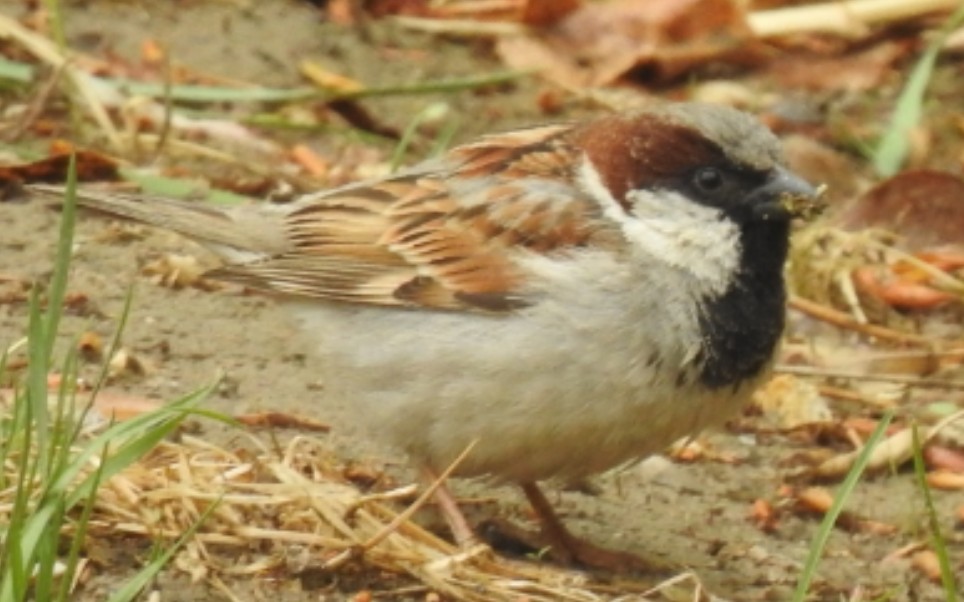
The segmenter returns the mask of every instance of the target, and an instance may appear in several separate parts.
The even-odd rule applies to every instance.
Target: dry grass
[[[500,558],[485,546],[463,551],[408,520],[403,501],[413,499],[414,486],[368,495],[344,478],[333,455],[320,439],[296,435],[284,449],[275,451],[254,435],[247,435],[245,444],[232,451],[191,435],[161,443],[141,461],[105,482],[98,492],[88,527],[88,537],[106,542],[132,536],[172,541],[191,528],[207,508],[216,503],[212,514],[180,552],[173,566],[189,571],[194,580],[207,580],[216,588],[231,595],[222,578],[294,578],[306,571],[337,572],[350,569],[357,579],[358,570],[370,571],[372,590],[387,582],[384,573],[410,577],[405,592],[434,592],[448,599],[473,601],[568,600],[576,601],[665,599],[661,590],[683,588],[698,599],[699,584],[686,573],[654,589],[641,583],[622,581],[616,586],[600,583],[582,573],[542,564]],[[0,516],[2,512],[5,493],[0,491]]]

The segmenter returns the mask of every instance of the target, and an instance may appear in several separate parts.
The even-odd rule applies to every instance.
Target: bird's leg
[[[541,533],[549,550],[549,555],[561,563],[618,572],[639,571],[653,571],[654,565],[631,553],[603,548],[578,538],[568,531],[556,514],[544,494],[534,482],[523,482],[521,486],[541,525]]]
[[[448,525],[457,545],[464,550],[478,545],[480,542],[464,515],[459,508],[457,502],[444,481],[440,482],[438,477],[429,467],[422,467],[421,476],[427,486],[436,486],[433,496],[445,520]]]

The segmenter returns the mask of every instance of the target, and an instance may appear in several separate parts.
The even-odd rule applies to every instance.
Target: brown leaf
[[[297,144],[291,149],[290,153],[292,160],[299,165],[310,175],[316,177],[323,177],[329,172],[329,163],[308,146],[304,144]]]
[[[504,37],[498,41],[497,50],[504,62],[513,68],[538,70],[546,77],[567,88],[581,88],[607,85],[632,72],[639,79],[657,82],[672,80],[712,61],[747,64],[759,61],[762,56],[752,42],[752,35],[745,21],[745,14],[739,3],[728,0],[665,0],[646,2],[620,0],[615,2],[588,4],[574,11],[553,26],[528,36]]]
[[[940,563],[937,554],[931,550],[923,550],[914,554],[911,559],[912,566],[927,577],[931,581],[939,583],[941,579],[941,572]]]
[[[923,456],[926,463],[929,468],[947,471],[964,475],[964,453],[960,450],[947,447],[937,444],[929,444],[923,451]]]
[[[315,61],[305,59],[300,63],[299,68],[301,74],[311,81],[315,85],[324,90],[340,93],[353,93],[364,89],[364,85],[359,81],[328,69],[327,67]]]
[[[809,487],[798,493],[797,497],[797,501],[801,508],[807,511],[819,514],[825,514],[831,507],[833,503],[833,496],[826,488],[820,487]]]
[[[330,425],[308,417],[273,411],[268,411],[264,412],[252,413],[240,415],[235,417],[239,422],[248,426],[256,427],[295,428],[318,432],[326,432],[330,431]]]
[[[521,22],[527,25],[538,27],[547,26],[557,22],[575,10],[580,7],[580,0],[526,0],[521,17]]]
[[[854,284],[858,292],[872,296],[895,308],[910,310],[926,310],[940,307],[954,300],[955,296],[927,285],[901,279],[893,276],[888,268],[881,266],[864,266],[854,269],[852,275]]]
[[[130,375],[143,376],[149,372],[147,365],[141,358],[125,348],[120,348],[112,357],[109,362],[109,375],[112,379]]]
[[[165,51],[157,41],[151,38],[147,38],[141,42],[141,58],[144,63],[148,65],[160,65],[165,59]]]
[[[77,344],[80,355],[88,361],[95,361],[101,358],[104,344],[101,336],[93,331],[85,331],[80,336]]]
[[[964,474],[953,472],[946,470],[939,470],[930,472],[926,476],[926,481],[929,487],[942,490],[960,490],[964,489]]]
[[[772,63],[767,70],[775,82],[779,82],[780,88],[857,92],[874,89],[882,84],[885,78],[893,72],[896,63],[907,54],[907,46],[894,42],[884,42],[858,52],[829,57],[808,55],[800,52],[788,54]]]
[[[353,127],[366,132],[393,139],[401,138],[397,129],[383,121],[380,116],[376,116],[358,103],[350,99],[343,99],[330,102],[327,107],[342,118]]]
[[[832,412],[814,384],[788,374],[782,374],[774,377],[754,394],[754,402],[769,419],[784,429],[792,429],[802,425],[827,422],[832,419]]]
[[[880,522],[866,519],[851,511],[842,511],[837,518],[836,526],[850,532],[858,532],[888,535],[897,531],[895,526]],[[798,493],[797,498],[798,506],[801,510],[822,515],[829,511],[834,501],[833,495],[826,489],[822,487],[810,487]]]
[[[763,499],[759,498],[753,501],[750,513],[750,517],[754,524],[761,530],[765,532],[770,532],[775,531],[778,525],[778,518],[776,510],[770,502]]]
[[[173,289],[180,289],[188,287],[198,288],[202,290],[217,290],[222,284],[204,277],[206,269],[194,255],[190,255],[171,253],[167,253],[143,265],[141,273],[150,277],[156,284]]]
[[[68,167],[70,159],[70,150],[57,152],[46,158],[30,163],[0,167],[0,187],[6,187],[12,185],[36,183],[62,183],[66,181]],[[76,150],[76,175],[78,181],[118,180],[117,164],[114,160],[93,151]]]
[[[101,390],[94,399],[93,410],[106,420],[128,420],[149,412],[158,410],[163,404],[157,401],[123,392],[114,390]]]
[[[964,229],[964,179],[956,175],[935,170],[920,169],[904,172],[874,187],[852,203],[836,217],[835,221],[843,227],[856,230],[872,227],[878,227],[896,232],[906,239],[909,247],[915,249],[961,242]]]
[[[343,26],[350,26],[355,24],[357,10],[354,0],[328,0],[325,4],[326,16],[327,20],[333,24]]]

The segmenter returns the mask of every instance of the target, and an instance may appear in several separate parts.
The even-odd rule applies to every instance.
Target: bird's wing
[[[556,125],[493,136],[449,151],[441,160],[385,180],[328,191],[295,202],[283,219],[289,250],[258,261],[230,264],[215,271],[212,275],[256,288],[299,296],[354,303],[434,309],[506,311],[524,304],[524,277],[517,259],[525,253],[550,254],[587,244],[599,220],[597,205],[574,185],[575,151],[559,141],[569,127]]]

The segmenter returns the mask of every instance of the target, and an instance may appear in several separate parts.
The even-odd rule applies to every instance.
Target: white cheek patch
[[[690,274],[704,287],[705,292],[719,295],[726,291],[739,267],[741,251],[740,233],[738,227],[719,210],[692,201],[684,195],[670,190],[648,191],[631,191],[626,197],[633,207],[633,215],[628,215],[601,180],[599,173],[586,157],[580,167],[579,176],[584,189],[598,201],[605,216],[619,225],[633,249],[651,261],[654,259]]]

